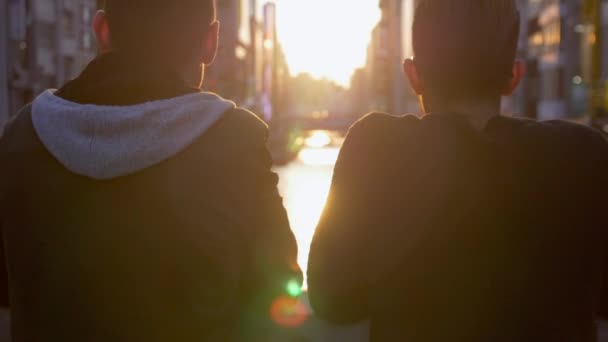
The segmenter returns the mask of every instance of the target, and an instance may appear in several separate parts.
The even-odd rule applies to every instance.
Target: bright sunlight
[[[318,78],[328,78],[346,87],[350,82],[351,75],[355,69],[364,65],[371,33],[380,18],[380,11],[378,5],[378,0],[277,0],[277,21],[279,39],[284,49],[291,72],[295,75],[305,71]]]

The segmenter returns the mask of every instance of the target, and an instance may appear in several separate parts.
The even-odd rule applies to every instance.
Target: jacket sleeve
[[[240,204],[246,214],[244,224],[248,226],[249,234],[248,269],[249,277],[247,281],[255,299],[254,305],[267,307],[262,309],[267,313],[269,304],[278,297],[288,295],[288,284],[293,283],[302,284],[302,272],[297,262],[297,244],[289,223],[288,217],[278,190],[278,176],[272,170],[272,159],[266,145],[268,133],[267,127],[259,122],[255,122],[254,126],[249,129],[250,133],[244,134],[241,138],[250,140],[242,142],[247,146],[247,155],[243,156],[246,161],[246,169],[242,170],[239,182],[238,196]]]
[[[366,319],[369,314],[370,276],[370,233],[374,226],[374,214],[367,207],[365,202],[372,199],[369,169],[367,165],[368,159],[365,146],[365,140],[361,133],[360,124],[356,124],[350,131],[340,153],[336,166],[328,200],[312,242],[309,258],[308,273],[309,296],[316,315],[329,322],[339,324],[350,324]]]
[[[0,307],[9,307],[9,286],[8,269],[5,244],[4,239],[4,228],[6,217],[6,211],[9,205],[8,200],[9,183],[11,182],[11,176],[5,172],[7,168],[3,168],[0,172]],[[14,117],[0,129],[0,165],[8,165],[7,158],[8,160],[8,131],[15,123],[17,117]]]
[[[594,202],[597,206],[594,211],[598,214],[597,222],[601,222],[599,229],[603,230],[604,241],[605,247],[603,251],[604,257],[603,277],[601,293],[600,294],[600,301],[598,305],[598,316],[604,321],[608,320],[608,223],[601,217],[606,210],[606,202],[602,196],[608,191],[608,139],[603,135],[598,154],[602,157],[601,165],[598,169],[597,177],[594,177],[600,189],[600,198],[595,199]]]
[[[9,287],[8,270],[6,256],[6,252],[4,244],[4,240],[3,237],[0,241],[0,307],[8,308],[10,304],[9,303]],[[0,237],[4,236],[3,235],[3,225],[1,216],[0,219]]]

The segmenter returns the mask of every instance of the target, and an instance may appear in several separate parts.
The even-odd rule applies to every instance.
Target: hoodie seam
[[[64,99],[56,95],[58,89],[48,89],[39,96],[45,96],[50,102],[54,102],[62,107],[80,106],[95,108],[112,110],[125,109],[135,109],[139,107],[149,106],[150,107],[156,107],[162,104],[166,104],[172,102],[189,99],[191,98],[206,97],[205,101],[220,101],[230,103],[236,108],[236,104],[232,101],[223,98],[215,93],[207,92],[200,92],[188,94],[177,97],[166,99],[154,100],[126,106],[108,105],[86,104],[82,104]]]

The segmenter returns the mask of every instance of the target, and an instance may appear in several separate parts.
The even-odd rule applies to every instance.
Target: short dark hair
[[[210,24],[216,20],[215,0],[105,0],[103,6],[108,19],[113,44],[116,50],[140,57],[163,60],[172,63],[182,63],[192,56],[193,52],[200,48],[203,43],[201,39],[206,32]]]
[[[420,0],[417,7],[413,27],[413,39],[415,62],[426,91],[439,98],[447,100],[462,98],[499,96],[512,75],[512,68],[516,55],[520,26],[520,17],[515,0]]]

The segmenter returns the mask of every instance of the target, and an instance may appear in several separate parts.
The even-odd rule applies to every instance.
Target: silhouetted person
[[[519,16],[514,0],[422,0],[417,8],[413,27],[414,59],[405,61],[404,68],[427,113],[424,117],[371,114],[352,126],[336,166],[330,195],[311,248],[309,271],[309,294],[315,313],[329,321],[342,324],[371,319],[371,341],[485,341],[593,341],[608,223],[605,216],[608,167],[608,147],[601,134],[589,128],[559,121],[541,122],[499,116],[501,95],[511,94],[524,74],[523,63],[514,62],[519,32]]]
[[[46,90],[8,125],[0,143],[0,217],[7,248],[15,341],[232,341],[243,331],[245,341],[255,341],[265,324],[251,323],[243,317],[267,317],[272,300],[283,294],[289,281],[301,281],[301,272],[296,263],[297,246],[277,189],[277,177],[271,170],[271,159],[266,147],[267,127],[255,115],[216,95],[200,91],[205,67],[213,61],[217,49],[219,28],[213,0],[105,0],[105,12],[98,12],[93,24],[101,54],[75,79],[57,91]]]

